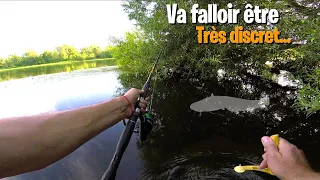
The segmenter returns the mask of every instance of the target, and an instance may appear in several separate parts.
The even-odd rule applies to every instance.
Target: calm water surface
[[[300,148],[304,150],[312,165],[316,170],[320,170],[320,159],[318,154],[320,150],[319,133],[320,124],[318,115],[314,115],[308,118],[292,109],[295,95],[295,89],[290,87],[283,87],[277,84],[264,81],[254,77],[243,77],[236,80],[225,79],[201,81],[193,77],[183,80],[177,76],[173,76],[172,78],[164,82],[157,81],[154,90],[153,104],[152,108],[155,115],[155,127],[147,142],[141,143],[136,140],[137,136],[133,136],[121,162],[117,175],[117,179],[239,179],[275,179],[277,178],[258,172],[246,172],[242,174],[235,173],[233,168],[238,165],[260,164],[263,149],[260,142],[260,136],[278,133],[293,142]],[[41,112],[66,110],[107,100],[126,91],[130,87],[142,87],[146,77],[124,73],[111,67],[99,68],[25,78],[16,80],[0,82],[0,116],[5,117],[19,115],[35,114]],[[97,136],[63,159],[52,165],[42,170],[13,177],[6,179],[29,180],[33,179],[54,180],[95,180],[100,179],[113,155],[118,139],[124,128],[120,121],[118,124]],[[243,112],[235,113],[225,110],[221,110],[210,113],[198,113],[190,110],[190,104],[213,94],[218,95],[223,95],[247,99],[259,99],[266,96],[270,98],[270,105],[263,109],[257,109],[252,112]]]
[[[104,101],[113,98],[118,88],[123,88],[117,78],[120,73],[113,67],[106,67],[104,68],[75,71],[71,73],[62,73],[32,77],[2,82],[0,84],[0,117],[8,117],[12,116],[36,114],[42,112],[67,110]],[[116,146],[119,137],[124,127],[121,122],[104,132],[85,144],[68,156],[54,164],[42,170],[29,173],[6,179],[15,180],[44,179],[42,180],[75,179],[80,180],[99,179],[108,166]],[[119,169],[118,176],[121,179],[129,179],[129,177],[138,177],[140,161],[137,157],[136,136],[133,136]]]
[[[22,78],[26,77],[35,76],[46,74],[50,74],[62,72],[70,72],[76,70],[94,68],[98,67],[111,66],[116,64],[114,58],[108,58],[104,59],[95,60],[83,61],[79,61],[63,63],[46,64],[38,66],[28,66],[26,67],[13,69],[3,70],[0,69],[0,82],[3,81],[14,79]]]

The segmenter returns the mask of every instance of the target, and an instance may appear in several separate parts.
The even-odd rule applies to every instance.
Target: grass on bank
[[[63,65],[76,63],[87,62],[92,62],[96,61],[94,62],[101,61],[110,61],[110,64],[107,64],[111,66],[112,65],[116,65],[116,59],[114,58],[105,58],[103,59],[93,59],[89,60],[73,61],[71,60],[58,62],[54,63],[41,64],[39,65],[25,66],[12,68],[0,69],[0,72],[4,72],[7,71],[23,69],[34,68],[42,67],[46,66],[50,66]]]

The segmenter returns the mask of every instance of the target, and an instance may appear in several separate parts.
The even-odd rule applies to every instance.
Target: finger
[[[138,90],[138,92],[140,95],[144,94],[144,90]]]
[[[267,162],[267,160],[263,160],[260,164],[259,167],[260,169],[264,169],[268,167]]]
[[[270,137],[266,136],[265,136],[261,138],[261,141],[268,154],[268,155],[275,156],[273,155],[278,156],[280,154],[278,149],[276,145],[272,140]]]
[[[144,99],[147,101],[151,100],[150,99],[150,96],[149,96]]]
[[[279,148],[280,153],[283,152],[292,152],[288,150],[298,149],[297,147],[285,139],[280,137]]]
[[[264,153],[262,156],[263,160],[267,160],[267,153]]]
[[[147,104],[148,104],[148,101],[144,100],[140,100],[140,103]]]
[[[146,105],[142,103],[140,103],[139,106],[144,109],[146,108]]]
[[[292,144],[288,141],[285,139],[280,137],[279,145],[279,149],[284,149],[291,146],[292,145],[294,144]]]

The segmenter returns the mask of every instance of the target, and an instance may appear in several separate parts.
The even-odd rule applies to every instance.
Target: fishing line
[[[140,124],[139,131],[140,141],[145,141],[147,138],[148,134],[152,131],[153,125],[153,121],[152,116],[151,114],[147,112],[143,115],[139,106],[140,101],[141,101],[145,100],[146,96],[147,96],[149,91],[150,81],[151,80],[154,73],[160,57],[160,53],[159,53],[157,58],[155,61],[151,71],[145,83],[142,88],[144,92],[139,98],[134,107],[136,109],[135,110],[131,116],[118,142],[115,152],[107,170],[106,170],[101,179],[104,180],[114,180],[116,176],[116,173],[123,155],[127,147],[132,136],[133,131],[134,132],[137,120],[140,118]]]
[[[152,110],[152,108],[153,100],[155,88],[156,86],[156,82],[158,78],[156,77],[155,76],[153,84],[152,91],[150,99],[149,107],[147,107],[147,112],[149,109],[150,114]],[[124,125],[125,127],[127,123],[126,123],[125,119],[122,120]],[[139,125],[137,122],[137,126],[139,126]],[[135,133],[138,133],[136,130]]]
[[[156,82],[158,78],[156,76],[153,84],[151,97],[149,107],[150,111],[152,111],[153,98],[156,85]]]

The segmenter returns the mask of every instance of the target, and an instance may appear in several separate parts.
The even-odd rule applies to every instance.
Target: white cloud
[[[122,1],[0,1],[0,56],[5,56],[16,53],[19,55],[28,49],[32,49],[41,52],[46,49],[50,50],[57,46],[64,44],[69,44],[79,48],[90,45],[95,44],[102,46],[108,45],[110,36],[123,36],[125,32],[133,28],[133,23],[128,18],[121,5]]]

